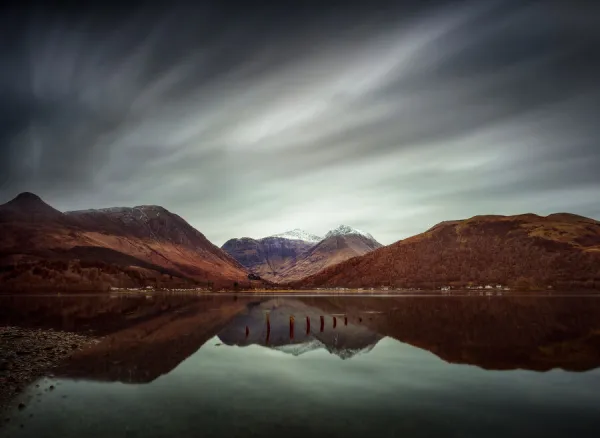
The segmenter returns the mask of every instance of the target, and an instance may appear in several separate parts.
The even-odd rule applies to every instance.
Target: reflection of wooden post
[[[344,316],[344,324],[346,327],[348,323],[348,319],[347,316]]]
[[[249,336],[249,328],[247,325],[245,330],[246,338]]]
[[[308,335],[310,332],[310,319],[307,315],[306,317],[306,334]]]
[[[333,317],[333,328],[336,328],[337,320],[337,319],[334,315]]]
[[[320,316],[320,332],[323,332],[324,330],[324,316]]]
[[[290,325],[290,340],[293,340],[294,338],[294,322],[295,320],[293,315],[290,315],[289,323]]]
[[[265,344],[267,344],[269,343],[270,335],[270,317],[269,313],[266,313],[266,316],[267,332]]]

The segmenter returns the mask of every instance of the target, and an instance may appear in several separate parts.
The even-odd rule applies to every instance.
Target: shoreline
[[[600,291],[596,289],[577,289],[567,290],[557,289],[531,290],[465,289],[440,290],[436,289],[412,289],[368,290],[352,289],[348,288],[343,290],[315,289],[285,289],[208,291],[189,289],[123,289],[108,291],[91,290],[83,291],[59,291],[55,290],[35,291],[0,291],[0,297],[24,297],[89,296],[110,295],[135,296],[182,295],[205,296],[259,296],[282,295],[322,296],[370,296],[374,297],[431,296],[447,297],[456,296],[488,297],[515,296],[575,296],[579,295],[600,296]]]
[[[26,387],[38,378],[48,374],[52,369],[71,357],[73,353],[100,342],[98,338],[74,333],[49,329],[33,329],[10,326],[1,326],[0,331],[0,413],[5,414],[12,405],[16,403],[19,395]],[[27,406],[24,401],[18,404],[18,409],[23,409]],[[0,419],[2,423],[9,421],[8,417]]]

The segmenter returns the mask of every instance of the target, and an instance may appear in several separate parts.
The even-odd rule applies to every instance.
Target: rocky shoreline
[[[68,332],[58,331],[50,329],[31,329],[15,327],[0,327],[0,412],[4,411],[17,397],[25,387],[39,377],[50,372],[50,370],[69,358],[75,352],[100,341],[96,338]],[[18,407],[21,409],[25,407],[22,402]],[[0,421],[6,421],[5,417]]]

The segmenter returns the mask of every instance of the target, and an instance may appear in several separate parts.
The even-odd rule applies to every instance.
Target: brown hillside
[[[494,283],[508,284],[519,288],[556,287],[571,287],[600,288],[600,222],[579,216],[562,213],[543,217],[531,214],[512,216],[478,216],[462,221],[452,221],[440,224],[423,233],[334,266],[296,283],[294,287],[370,287],[379,286],[437,288],[444,285],[465,286],[469,284]]]
[[[64,213],[54,209],[32,194],[23,194],[8,203],[0,206],[0,283],[2,290],[62,288],[67,289],[106,289],[110,287],[159,286],[176,286],[231,287],[236,283],[243,284],[248,283],[247,271],[227,254],[211,243],[199,232],[178,216],[160,207],[146,206]]]

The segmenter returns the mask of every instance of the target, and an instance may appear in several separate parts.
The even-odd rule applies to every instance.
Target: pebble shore
[[[4,411],[25,387],[37,378],[49,373],[51,369],[70,357],[76,351],[98,342],[98,339],[73,333],[46,329],[28,329],[16,327],[0,327],[0,412]],[[19,405],[19,409],[26,407]]]

